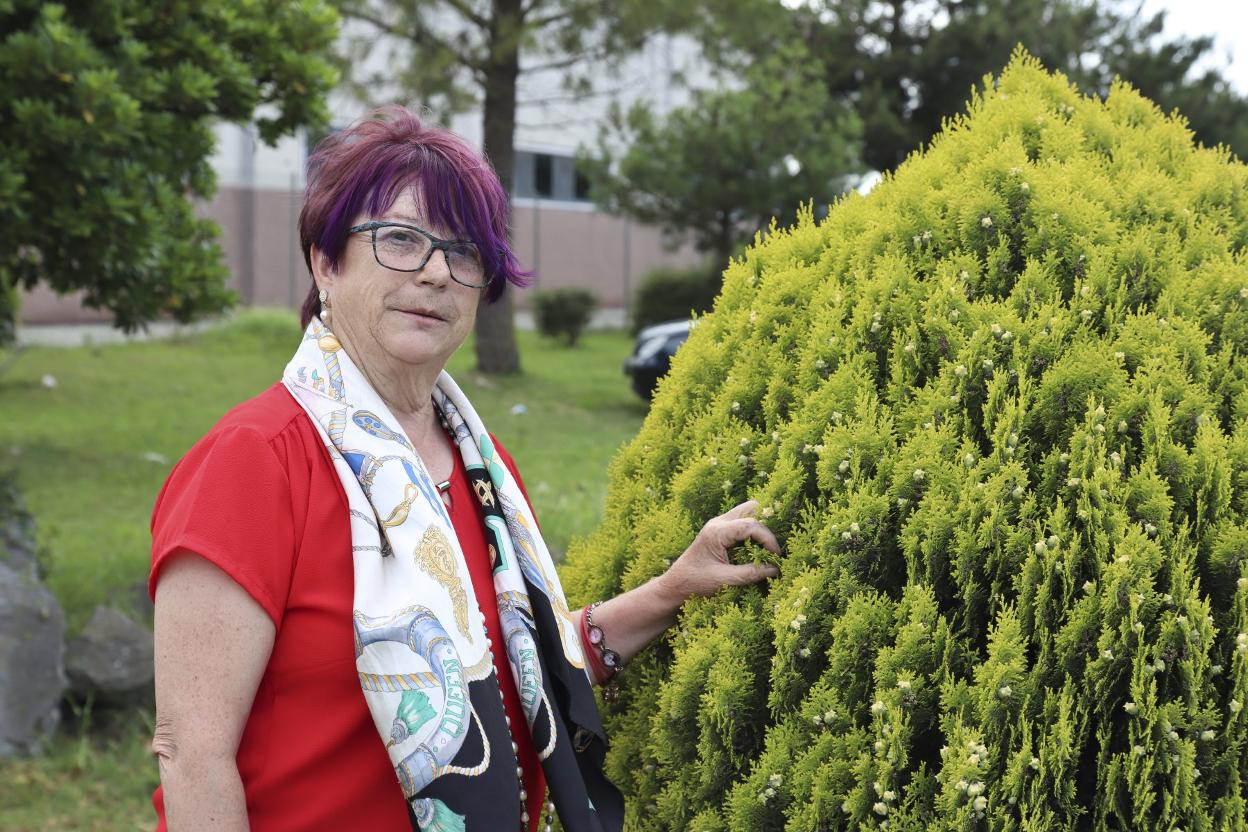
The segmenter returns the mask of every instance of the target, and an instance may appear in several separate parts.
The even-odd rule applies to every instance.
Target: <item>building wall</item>
[[[220,189],[214,199],[202,206],[200,213],[215,220],[221,227],[221,244],[225,254],[225,262],[231,273],[230,287],[238,292],[243,305],[298,307],[308,291],[310,279],[299,245],[297,223],[302,201],[302,191],[226,187]]]
[[[521,263],[535,272],[534,289],[580,287],[594,291],[603,307],[627,307],[633,290],[648,271],[656,267],[691,265],[701,260],[689,246],[671,252],[664,247],[659,230],[599,211],[584,203],[539,201],[519,199],[513,209],[513,243]],[[299,308],[311,284],[298,241],[297,225],[302,191],[229,186],[220,188],[214,198],[200,206],[200,213],[215,220],[221,227],[220,241],[231,276],[229,286],[240,294],[242,305]],[[41,285],[23,297],[22,318],[26,324],[99,322],[109,320],[108,314],[83,307],[80,294],[61,297]],[[530,291],[521,291],[516,298],[521,309],[529,306]]]
[[[691,265],[701,261],[698,255],[688,246],[672,251],[666,250],[658,229],[637,224],[625,218],[612,216],[577,203],[543,203],[519,199],[513,210],[513,239],[517,254],[525,266],[535,271],[534,287],[539,289],[582,287],[594,291],[603,307],[627,307],[634,289],[647,272],[657,267]],[[527,293],[520,292],[518,305],[527,307]]]
[[[111,317],[107,313],[88,308],[82,304],[84,293],[78,292],[63,296],[58,295],[45,285],[39,284],[33,290],[22,293],[20,304],[20,319],[23,324],[74,323],[93,323],[110,321]]]

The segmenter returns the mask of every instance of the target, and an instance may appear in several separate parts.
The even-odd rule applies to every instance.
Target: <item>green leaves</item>
[[[607,713],[617,735],[648,713],[676,714],[613,752],[654,767],[622,785],[640,805],[631,829],[894,829],[1210,829],[1243,825],[1248,745],[1248,546],[1242,515],[1248,508],[1248,400],[1243,319],[1248,287],[1248,169],[1219,152],[1195,148],[1185,128],[1121,85],[1106,103],[1086,98],[1021,54],[932,145],[867,196],[842,199],[820,223],[805,212],[793,228],[772,230],[726,269],[723,293],[683,346],[641,432],[614,462],[605,527],[570,553],[565,585],[600,594],[606,569],[628,587],[654,574],[730,501],[758,498],[785,550],[780,576],[764,590],[727,592],[686,607],[672,641],[655,649],[649,669]],[[744,703],[762,737],[736,746],[721,714]]]
[[[834,102],[820,81],[816,65],[797,47],[768,56],[745,72],[743,88],[695,93],[693,103],[660,119],[643,103],[613,114],[592,155],[583,152],[581,164],[591,178],[596,202],[661,228],[674,240],[690,236],[699,250],[711,252],[721,265],[750,232],[765,230],[774,217],[786,224],[809,199],[821,206],[841,192],[843,178],[857,169],[858,120],[847,107]]]
[[[337,17],[319,0],[262,4],[138,3],[125,0],[69,6],[18,1],[0,9],[0,136],[0,283],[29,287],[43,281],[59,292],[84,291],[84,303],[111,311],[118,326],[130,331],[166,312],[181,322],[219,311],[232,303],[213,225],[196,218],[188,199],[210,197],[215,187],[208,158],[214,148],[213,120],[247,122],[262,107],[257,123],[262,137],[270,143],[300,125],[321,123],[327,118],[323,98],[336,80],[324,56],[337,31]]]

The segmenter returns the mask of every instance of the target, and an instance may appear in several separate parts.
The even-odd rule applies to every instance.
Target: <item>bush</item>
[[[533,299],[537,328],[542,335],[552,338],[561,338],[570,346],[574,345],[589,322],[598,303],[596,295],[591,290],[574,288],[562,288],[538,291],[533,294]]]
[[[20,313],[20,295],[16,286],[10,285],[4,274],[0,271],[0,348],[11,346],[16,340],[18,320]]]
[[[637,287],[632,312],[632,328],[634,335],[647,326],[674,320],[687,320],[693,312],[700,313],[710,310],[722,284],[720,273],[708,265],[682,269],[657,269],[648,273]]]
[[[634,661],[606,712],[613,742],[607,769],[626,792],[630,830],[780,830],[903,829],[1244,829],[1248,768],[1248,312],[1248,169],[1223,150],[1195,148],[1188,128],[1119,83],[1104,101],[1086,97],[1020,54],[922,154],[914,155],[867,197],[843,198],[818,225],[808,213],[793,229],[772,233],[727,269],[723,294],[683,347],[638,436],[614,461],[604,524],[571,552],[564,582],[583,600],[609,596],[659,574],[705,520],[750,497],[783,544],[779,579],[687,604],[670,636]],[[768,557],[752,546],[740,558]]]

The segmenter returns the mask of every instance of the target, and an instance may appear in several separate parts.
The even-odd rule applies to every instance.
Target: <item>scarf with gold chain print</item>
[[[523,811],[517,762],[495,672],[491,651],[504,648],[561,825],[568,832],[609,832],[623,828],[622,798],[601,771],[606,743],[585,665],[575,615],[569,611],[551,558],[523,493],[497,454],[485,426],[456,382],[443,371],[432,394],[483,508],[485,537],[492,557],[494,598],[477,598],[452,523],[428,471],[390,411],[330,330],[313,318],[283,376],[284,383],[320,431],[349,501],[354,571],[354,622],[356,665],[363,694],[409,805],[413,829],[429,832],[515,829]],[[502,627],[502,645],[490,643],[479,604],[496,603]]]

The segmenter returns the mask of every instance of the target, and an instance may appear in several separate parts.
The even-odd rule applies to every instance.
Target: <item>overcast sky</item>
[[[1225,76],[1233,82],[1241,94],[1248,95],[1248,4],[1240,0],[1145,0],[1145,12],[1166,10],[1166,33],[1192,36],[1212,34],[1217,38],[1214,63],[1223,68]]]

